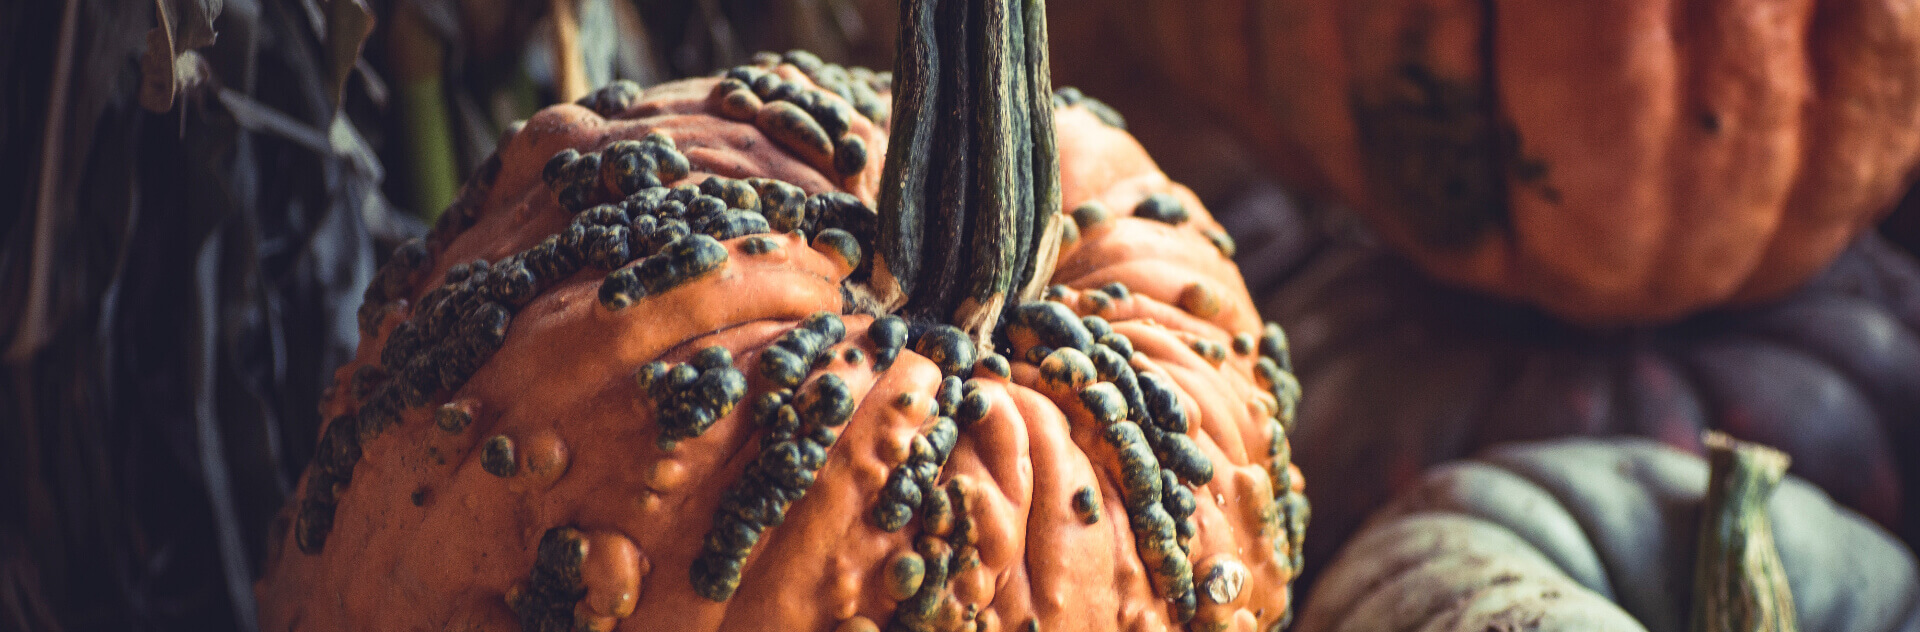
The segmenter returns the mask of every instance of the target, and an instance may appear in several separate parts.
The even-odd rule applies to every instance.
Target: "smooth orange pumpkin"
[[[1817,272],[1897,200],[1920,158],[1920,4],[1910,0],[1496,2],[1484,0],[1301,0],[1190,3],[1132,0],[1118,3],[1061,3],[1057,23],[1081,25],[1075,40],[1108,44],[1079,56],[1147,65],[1206,108],[1223,114],[1297,184],[1330,190],[1354,206],[1391,244],[1440,278],[1535,304],[1578,322],[1604,324],[1666,321],[1717,305],[1749,303],[1780,296]]]
[[[886,80],[792,53],[715,77],[640,89],[626,83],[542,112],[519,127],[426,242],[402,248],[369,293],[359,356],[338,372],[318,455],[284,517],[259,592],[263,630],[417,629],[842,630],[1170,629],[1269,629],[1288,616],[1307,508],[1285,438],[1298,394],[1279,329],[1261,324],[1231,259],[1231,243],[1190,192],[1167,179],[1131,138],[1079,105],[1056,110],[1061,212],[1044,300],[1016,301],[986,347],[953,325],[886,314],[862,295],[872,268],[884,134]]]

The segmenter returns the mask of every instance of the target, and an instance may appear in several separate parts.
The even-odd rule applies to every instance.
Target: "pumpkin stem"
[[[1774,538],[1767,503],[1791,463],[1787,454],[1763,445],[1736,440],[1722,432],[1710,431],[1704,437],[1710,468],[1709,486],[1702,507],[1694,585],[1694,606],[1690,629],[1694,632],[1791,632],[1797,629],[1797,618],[1787,579]]]
[[[879,220],[870,291],[887,310],[957,325],[985,343],[1007,303],[1036,295],[1052,271],[1059,235],[1059,169],[1054,137],[1044,0],[904,0],[894,79],[893,122],[879,196]]]

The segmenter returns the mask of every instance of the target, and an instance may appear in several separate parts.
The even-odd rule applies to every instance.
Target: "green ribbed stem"
[[[1704,438],[1710,467],[1709,487],[1702,506],[1694,585],[1694,609],[1690,629],[1694,632],[1791,632],[1797,629],[1797,619],[1788,581],[1774,538],[1767,504],[1788,468],[1791,459],[1782,452],[1766,446],[1736,440],[1720,432],[1708,432]]]
[[[1051,274],[1059,221],[1059,171],[1054,139],[1044,0],[904,0],[894,79],[893,124],[879,198],[879,228],[874,256],[872,291],[883,305],[904,315],[952,323],[984,341],[1006,304],[1037,293],[1040,283]]]

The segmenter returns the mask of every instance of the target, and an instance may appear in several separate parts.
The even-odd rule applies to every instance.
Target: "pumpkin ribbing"
[[[1738,467],[1710,466],[1701,458],[1642,439],[1564,439],[1556,441],[1506,444],[1470,459],[1439,465],[1374,514],[1364,529],[1325,570],[1301,616],[1300,630],[1462,630],[1508,629],[1681,632],[1694,614],[1715,614],[1690,589],[1741,590],[1741,582],[1695,575],[1703,566],[1729,561],[1722,553],[1745,546],[1755,555],[1779,545],[1770,570],[1781,573],[1744,586],[1770,592],[1791,579],[1793,596],[1771,605],[1774,612],[1797,619],[1798,630],[1911,630],[1920,625],[1920,571],[1911,552],[1882,530],[1834,503],[1806,482],[1787,476],[1775,490],[1723,505],[1709,495],[1709,480],[1726,474],[1764,479],[1773,475],[1763,456]],[[1718,546],[1701,551],[1702,529],[1718,529],[1721,513],[1752,525],[1770,521],[1773,538],[1742,539],[1758,532],[1726,532],[1706,543]],[[1725,476],[1714,485],[1721,491],[1733,488]]]
[[[344,420],[389,413],[331,497],[330,530],[291,515],[288,526],[326,535],[278,555],[260,588],[268,626],[371,627],[515,620],[528,629],[888,626],[916,630],[1061,624],[1090,606],[1111,613],[1113,627],[1277,621],[1285,614],[1306,512],[1280,420],[1292,410],[1290,376],[1255,372],[1255,354],[1199,355],[1260,328],[1238,276],[1204,231],[1219,229],[1186,190],[1168,182],[1126,137],[1080,107],[1063,111],[1061,166],[1100,162],[1098,176],[1061,177],[1060,196],[1076,204],[1097,197],[1124,209],[1157,192],[1175,195],[1188,216],[1174,223],[1119,215],[1081,232],[1057,254],[1025,253],[1065,267],[1034,281],[1065,308],[1020,320],[1037,332],[1029,339],[991,317],[984,346],[945,315],[887,316],[861,296],[886,234],[874,205],[879,159],[848,172],[847,138],[882,154],[889,143],[861,101],[852,72],[791,53],[716,77],[605,95],[538,114],[505,143],[493,179],[477,178],[408,268],[395,267],[359,359],[339,374],[368,384],[366,401],[341,394],[328,404]],[[442,345],[441,321],[490,304],[496,282],[509,298],[503,337],[453,380],[407,382],[405,366]],[[1192,284],[1207,284],[1212,309],[1192,314],[1177,299]],[[1040,358],[1086,355],[1073,375],[1045,375]],[[404,324],[419,320],[392,354],[403,370],[371,372]],[[368,405],[384,388],[397,392],[391,411]],[[1085,502],[1109,517],[1089,525]],[[809,108],[793,99],[853,103]],[[853,111],[843,131],[831,112]]]
[[[1261,299],[1267,314],[1287,326],[1307,394],[1294,444],[1296,459],[1311,480],[1343,480],[1343,494],[1315,498],[1316,516],[1308,546],[1308,582],[1372,510],[1416,480],[1418,472],[1505,442],[1568,436],[1624,434],[1657,439],[1678,448],[1703,452],[1698,436],[1708,428],[1776,446],[1793,457],[1795,473],[1913,544],[1920,541],[1915,489],[1920,489],[1920,465],[1896,447],[1914,444],[1920,428],[1909,414],[1920,402],[1909,385],[1920,366],[1920,313],[1911,308],[1920,294],[1920,265],[1869,235],[1799,294],[1768,308],[1704,315],[1676,325],[1609,333],[1580,331],[1529,308],[1442,286],[1383,249],[1335,236],[1287,281]]]
[[[1716,307],[1752,305],[1783,297],[1816,274],[1889,209],[1920,169],[1920,34],[1911,1],[1817,0],[1780,5],[1725,0],[1687,4],[1630,0],[1565,7],[1475,0],[1404,0],[1358,3],[1329,0],[1235,1],[1194,4],[1156,0],[1064,5],[1057,22],[1081,31],[1072,38],[1102,44],[1079,60],[1063,58],[1063,72],[1101,68],[1109,57],[1125,55],[1145,68],[1114,76],[1114,88],[1178,86],[1178,106],[1224,120],[1298,189],[1335,196],[1361,214],[1389,244],[1440,279],[1538,306],[1575,323],[1603,326],[1667,323]]]

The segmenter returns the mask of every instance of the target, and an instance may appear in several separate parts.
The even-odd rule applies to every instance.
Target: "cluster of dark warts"
[[[1163,193],[1156,193],[1148,196],[1137,203],[1132,212],[1133,217],[1154,220],[1173,225],[1182,225],[1191,219],[1191,214],[1176,197]],[[1071,244],[1077,241],[1081,233],[1092,230],[1112,220],[1114,214],[1100,201],[1088,201],[1071,210],[1070,213],[1074,221],[1064,224],[1063,244]],[[1230,259],[1237,253],[1237,245],[1226,232],[1212,227],[1202,227],[1200,231],[1222,255]],[[1082,102],[1093,102],[1092,98],[1085,98]]]
[[[808,381],[809,373],[817,372],[832,360],[831,347],[845,339],[845,326],[837,315],[821,311],[807,318],[761,353],[760,373],[777,387],[754,400],[753,419],[765,430],[757,457],[725,492],[698,555],[690,566],[690,579],[696,592],[714,601],[726,601],[738,586],[744,561],[765,530],[783,523],[787,509],[810,489],[830,449],[856,408],[849,385],[835,373],[825,373]],[[859,360],[856,349],[848,348],[849,362]]]
[[[513,312],[545,287],[587,265],[611,270],[600,291],[602,305],[616,310],[723,265],[728,254],[718,241],[765,232],[818,231],[814,246],[858,266],[873,229],[873,212],[851,196],[835,192],[812,196],[776,180],[711,178],[698,186],[661,187],[686,175],[689,165],[667,137],[654,135],[640,141],[621,141],[590,155],[564,150],[544,169],[542,177],[576,218],[566,231],[494,265],[481,261],[457,265],[388,338],[380,366],[361,367],[351,383],[361,411],[335,419],[324,435],[297,521],[297,543],[310,554],[323,547],[336,496],[349,480],[362,443],[399,420],[399,412],[456,389],[499,347]],[[1189,554],[1194,500],[1189,487],[1210,481],[1213,467],[1188,438],[1184,411],[1163,379],[1128,367],[1132,345],[1097,316],[1078,318],[1056,302],[1036,301],[1014,310],[1004,326],[1030,329],[1043,343],[1027,353],[1049,381],[1076,386],[1123,466],[1121,487],[1138,546],[1157,592],[1172,601],[1182,622],[1190,618],[1197,603]],[[741,564],[764,529],[780,524],[786,508],[802,496],[854,407],[846,384],[830,372],[799,386],[845,333],[838,317],[823,313],[810,318],[762,354],[762,375],[783,387],[756,400],[753,417],[766,429],[761,456],[728,491],[690,576],[698,593],[720,602],[738,586]],[[888,563],[888,590],[902,603],[888,629],[932,630],[939,616],[956,612],[946,579],[978,562],[967,512],[969,487],[959,480],[935,483],[961,429],[986,415],[989,402],[959,376],[975,367],[975,349],[963,331],[941,324],[916,337],[915,350],[937,362],[947,376],[937,394],[939,416],[912,442],[908,461],[892,473],[872,514],[876,524],[890,532],[904,527],[919,510],[923,532],[912,551]],[[649,364],[635,375],[641,390],[660,407],[662,447],[697,436],[745,397],[745,383],[727,351],[715,346],[680,366]],[[1299,392],[1277,326],[1259,340],[1259,374],[1274,396],[1269,472],[1276,493],[1267,524],[1285,534],[1296,569],[1308,510],[1304,498],[1290,490],[1285,438]],[[560,526],[543,538],[536,567],[513,604],[527,630],[571,626],[572,604],[582,593],[576,560],[563,555],[579,532]],[[368,290],[360,321],[369,334],[431,264],[428,249],[416,241],[399,248]],[[463,229],[500,169],[497,156],[482,166],[438,230]],[[728,76],[775,101],[815,105],[832,100],[801,97],[793,84],[743,66]],[[907,325],[897,317],[882,317],[869,329],[883,369],[907,342]],[[631,108],[640,95],[638,87],[621,81],[581,101],[608,116]],[[500,477],[516,474],[511,439],[496,435],[482,445],[482,468]],[[1175,224],[1186,222],[1188,213],[1171,196],[1155,195],[1135,206],[1134,216]],[[442,406],[435,416],[441,429],[458,434],[471,424],[477,403],[461,399]],[[1092,202],[1073,211],[1067,239],[1111,218],[1103,206]],[[1097,491],[1087,487],[1073,496],[1074,509],[1089,523],[1099,520]],[[820,81],[818,65],[809,75],[857,105],[879,102],[846,97],[870,83]],[[1008,376],[1007,358],[988,352],[977,361],[990,374]],[[1128,297],[1123,285],[1082,293],[1096,303]],[[1194,350],[1216,362],[1225,358],[1221,345],[1200,340]],[[1055,96],[1056,104],[1098,104],[1068,88]],[[1222,232],[1205,231],[1222,253],[1231,257],[1233,243]],[[741,245],[748,254],[771,251],[778,243],[762,239]],[[1237,354],[1255,350],[1251,334],[1231,341]],[[726,80],[714,94],[741,100]],[[789,53],[785,61],[806,64],[811,55]]]
[[[791,184],[774,180],[711,178],[698,185],[660,186],[686,177],[691,167],[670,138],[654,133],[639,141],[615,141],[599,152],[561,151],[541,173],[563,207],[576,214],[569,227],[528,249],[495,262],[480,260],[450,266],[443,282],[415,301],[411,316],[388,333],[378,365],[362,366],[348,384],[359,410],[331,420],[316,450],[315,464],[295,518],[296,543],[303,552],[316,553],[323,548],[339,493],[347,486],[361,453],[360,446],[399,421],[403,410],[425,406],[444,393],[455,391],[500,347],[514,312],[551,285],[587,267],[613,271],[602,284],[601,303],[614,310],[723,266],[729,254],[720,240],[775,231],[816,231],[815,245],[855,263],[861,259],[857,234],[871,235],[874,212],[850,194],[833,192],[810,196]],[[433,267],[430,249],[417,239],[398,248],[367,289],[359,318],[363,335],[377,335],[379,326]],[[618,112],[629,108],[640,96],[631,82],[619,82],[582,99]],[[483,462],[489,472],[511,476],[512,441],[497,436],[484,443]],[[483,199],[499,173],[497,155],[474,174],[455,207]],[[458,432],[470,423],[471,411],[439,413],[443,428]],[[741,246],[749,254],[768,253],[779,244],[762,238]],[[459,230],[471,224],[471,218],[441,225],[436,231]]]
[[[1062,87],[1054,93],[1052,99],[1054,107],[1058,109],[1077,106],[1084,107],[1104,123],[1112,127],[1124,130],[1127,126],[1124,118],[1119,112],[1103,102],[1085,94],[1077,88],[1071,87]]]
[[[890,89],[890,77],[857,67],[852,69],[824,62],[807,51],[792,51],[783,56],[766,53],[756,54],[755,63],[726,70],[709,97],[714,110],[732,120],[755,123],[767,136],[816,167],[827,168],[845,177],[865,170],[871,154],[864,139],[850,132],[856,112],[883,127],[891,105],[879,95]],[[817,87],[805,87],[801,83],[785,80],[775,70],[784,62],[804,73]]]
[[[583,576],[583,569],[589,550],[586,535],[571,527],[556,527],[545,532],[536,549],[536,562],[527,579],[512,588],[505,599],[520,621],[524,632],[575,632],[574,619],[575,604],[585,597],[588,591]]]

